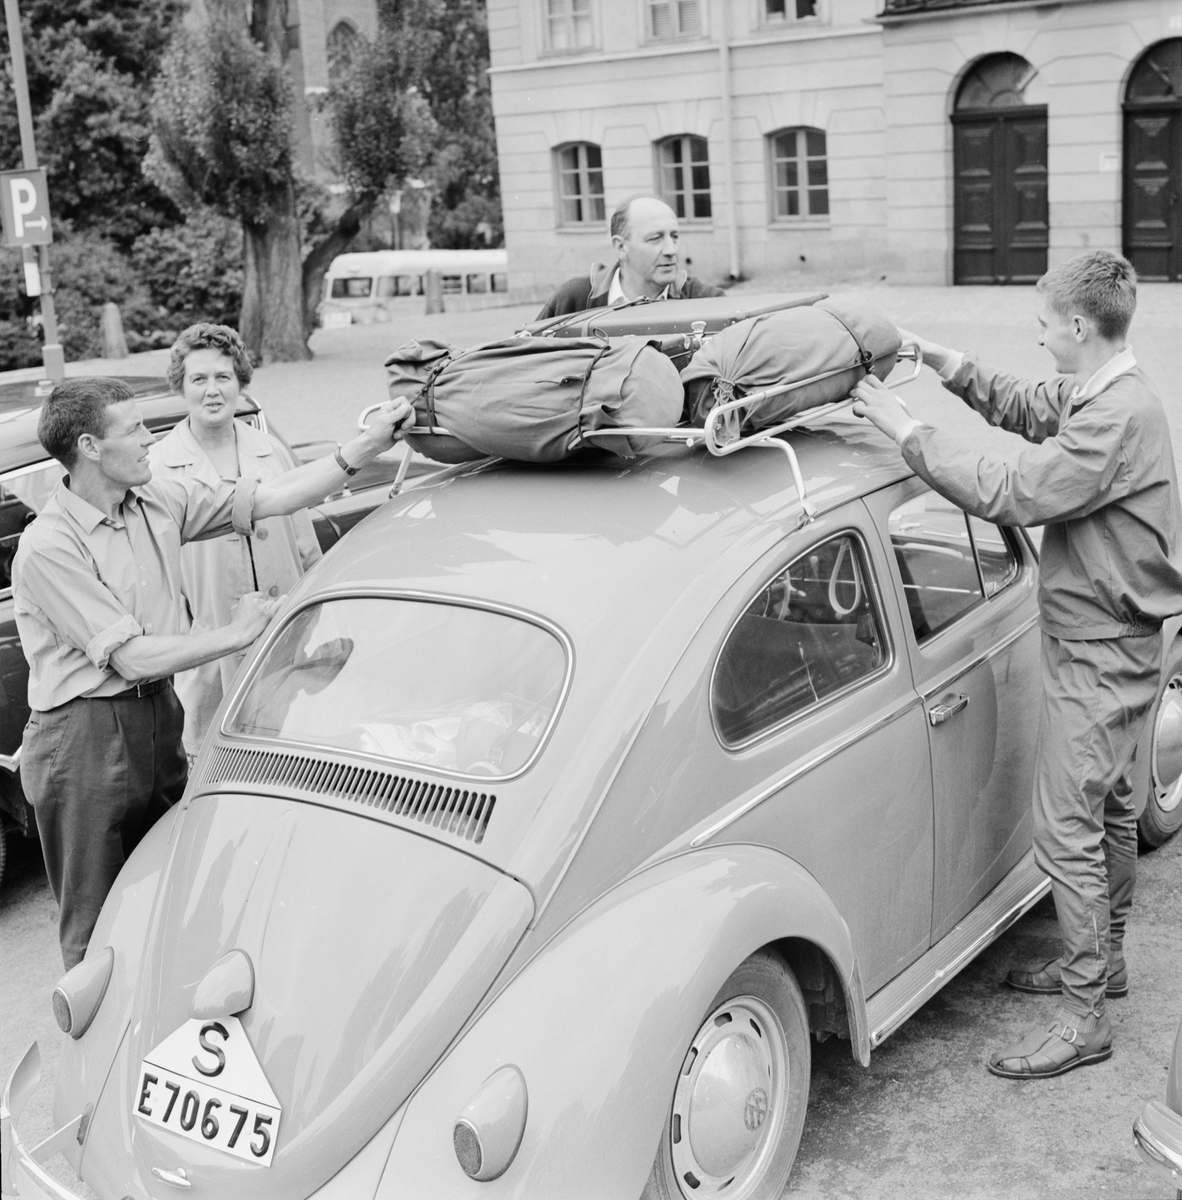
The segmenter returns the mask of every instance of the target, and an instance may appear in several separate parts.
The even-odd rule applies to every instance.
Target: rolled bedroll
[[[701,427],[714,406],[787,383],[801,383],[799,387],[765,399],[743,415],[741,434],[747,435],[772,427],[805,410],[845,399],[860,380],[871,373],[884,381],[894,367],[902,342],[896,326],[871,305],[823,301],[813,305],[764,314],[730,325],[711,338],[696,353],[680,375],[685,388],[686,413],[691,424]]]
[[[594,430],[676,426],[683,410],[683,387],[675,367],[654,342],[636,337],[613,343],[597,338],[514,338],[462,350],[446,343],[429,340],[407,343],[386,361],[389,395],[406,395],[416,406],[416,432],[406,438],[413,449],[437,461],[459,462],[490,455],[528,462],[549,463],[563,460],[587,444],[598,445],[628,459],[657,439],[610,437],[597,444]]]

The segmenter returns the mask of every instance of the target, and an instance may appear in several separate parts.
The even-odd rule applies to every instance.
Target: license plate
[[[137,1088],[135,1110],[138,1118],[210,1147],[265,1166],[270,1166],[279,1131],[281,1108],[238,1018],[224,1016],[215,1020],[189,1020],[143,1058]]]

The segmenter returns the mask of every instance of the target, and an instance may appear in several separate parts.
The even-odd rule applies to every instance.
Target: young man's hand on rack
[[[921,423],[911,415],[906,403],[894,395],[877,377],[870,375],[859,382],[854,390],[855,402],[852,410],[855,415],[869,420],[886,435],[899,444],[910,430]]]
[[[924,364],[938,371],[942,371],[948,361],[959,353],[940,344],[924,338],[902,327],[898,327],[898,331],[904,343],[913,342],[919,347]]]

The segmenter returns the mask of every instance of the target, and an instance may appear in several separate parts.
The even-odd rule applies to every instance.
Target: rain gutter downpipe
[[[726,195],[728,208],[730,273],[731,280],[736,281],[741,278],[741,267],[734,163],[735,159],[732,120],[731,70],[729,36],[729,0],[720,0],[720,74],[721,108],[724,137],[724,153],[726,177]]]

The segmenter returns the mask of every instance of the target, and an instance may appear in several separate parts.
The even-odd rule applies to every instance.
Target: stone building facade
[[[510,269],[515,286],[564,279],[606,256],[605,215],[626,194],[656,190],[677,208],[693,272],[705,278],[799,275],[827,280],[880,278],[924,283],[1025,282],[1085,246],[1125,248],[1145,277],[1182,279],[1182,0],[488,0],[494,106]]]

